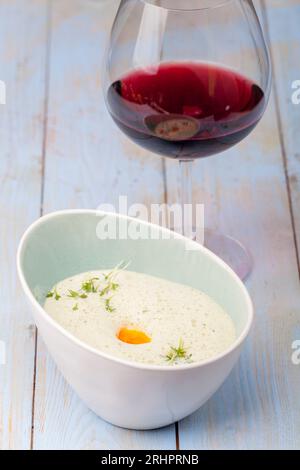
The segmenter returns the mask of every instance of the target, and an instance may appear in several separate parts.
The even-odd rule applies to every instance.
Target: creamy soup
[[[171,366],[202,361],[213,357],[223,352],[235,341],[236,335],[234,325],[229,315],[210,297],[196,289],[159,278],[126,270],[113,269],[87,272],[70,277],[58,283],[46,296],[45,311],[64,328],[76,337],[94,348],[119,358],[142,363]]]

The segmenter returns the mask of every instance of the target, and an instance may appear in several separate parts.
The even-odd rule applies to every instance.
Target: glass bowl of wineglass
[[[178,160],[181,170],[181,205],[192,204],[192,161],[223,152],[244,139],[255,127],[264,113],[269,97],[271,85],[271,68],[268,50],[257,14],[251,0],[146,0],[122,0],[113,25],[106,57],[103,80],[107,107],[113,119],[122,132],[138,145],[161,156]],[[229,236],[207,230],[205,234],[205,245],[230,265],[243,280],[252,269],[251,256],[242,244]],[[182,222],[182,229],[185,235],[192,233],[191,227]]]

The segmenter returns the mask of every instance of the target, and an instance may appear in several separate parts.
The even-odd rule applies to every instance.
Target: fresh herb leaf
[[[123,261],[107,274],[104,274],[104,280],[108,282],[105,284],[100,291],[100,285],[95,282],[99,281],[99,277],[94,277],[83,282],[81,288],[77,291],[69,289],[68,297],[76,299],[78,298],[82,299],[86,299],[89,293],[99,293],[100,297],[106,296],[111,292],[115,292],[119,288],[119,284],[114,280],[114,276],[118,274],[120,270],[126,269],[130,263],[125,263]],[[46,295],[47,298],[51,298],[54,297],[57,301],[62,297],[57,291],[55,287],[53,290],[48,292]],[[105,298],[105,309],[110,312],[112,312],[116,309],[111,306],[111,301],[112,297],[108,298]],[[74,304],[73,310],[78,310],[78,304]]]
[[[46,298],[50,298],[54,297],[57,302],[61,297],[61,295],[59,295],[55,287],[52,291],[50,291],[46,294]]]
[[[104,274],[104,279],[107,283],[108,284],[104,286],[99,293],[100,297],[102,297],[106,295],[111,291],[115,291],[119,288],[119,284],[118,283],[114,281],[114,276],[116,275],[122,270],[126,269],[129,264],[129,263],[125,264],[123,260],[120,264],[116,266],[113,270],[106,274]],[[110,300],[105,299],[106,305],[106,310],[111,311],[115,310],[110,310],[109,304]]]
[[[108,312],[113,313],[111,312],[115,311],[115,308],[112,307],[110,303],[112,299],[113,298],[109,298],[105,300],[105,308]]]
[[[95,285],[95,281],[100,279],[98,277],[94,277],[83,283],[81,289],[85,291],[87,293],[95,293],[97,292],[97,288]]]
[[[79,293],[73,290],[69,290],[69,294],[68,297],[75,298],[79,297]]]
[[[55,300],[58,301],[61,297],[62,296],[58,294],[56,290],[55,293]]]
[[[178,347],[171,347],[169,352],[165,357],[168,362],[173,363],[181,359],[189,360],[192,356],[192,354],[188,354],[186,349],[184,348],[184,344],[182,338],[181,340],[180,338]]]
[[[110,289],[111,288],[110,283],[108,284],[100,291],[100,295],[101,297],[108,293]]]

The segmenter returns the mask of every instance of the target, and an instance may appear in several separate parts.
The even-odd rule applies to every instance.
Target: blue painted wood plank
[[[300,215],[299,211],[300,201],[300,135],[299,131],[300,113],[300,70],[299,66],[300,34],[299,24],[300,14],[300,2],[297,0],[283,0],[279,1],[269,0],[265,3],[265,12],[268,23],[268,32],[272,47],[272,55],[274,71],[274,82],[277,90],[277,94],[279,117],[279,121],[287,174],[289,182],[291,201],[291,210],[294,218],[295,224],[296,237],[299,250],[300,244]]]
[[[253,134],[237,147],[222,155],[196,163],[194,169],[195,184],[194,201],[205,203],[207,223],[213,227],[238,238],[250,249],[254,260],[254,270],[247,283],[254,301],[256,316],[254,329],[239,363],[225,384],[211,400],[199,411],[179,424],[181,449],[297,449],[300,445],[300,431],[299,398],[300,380],[299,367],[292,364],[292,342],[299,332],[299,317],[300,305],[298,272],[283,159],[273,94],[266,116]],[[287,18],[296,12],[291,7],[285,22],[284,52],[288,55],[289,48],[296,45],[291,39],[295,31],[289,33]],[[175,197],[169,189],[175,188],[174,178],[175,170],[170,162],[167,174],[168,194],[172,201]],[[275,2],[274,11],[269,17],[276,15],[278,24],[282,21],[286,2]],[[284,81],[280,81],[282,89],[289,85]],[[274,49],[277,44],[273,35]],[[296,2],[289,2],[294,8]],[[289,66],[281,66],[286,70]]]
[[[291,363],[291,342],[297,338],[299,320],[298,277],[284,170],[273,101],[260,128],[243,144],[226,155],[195,164],[195,201],[204,200],[212,225],[239,237],[249,246],[254,256],[255,270],[249,282],[257,310],[256,325],[246,351],[232,376],[214,398],[196,414],[180,423],[180,442],[182,448],[295,448],[300,446],[298,393],[299,387],[299,368]],[[129,193],[130,201],[162,201],[165,194],[161,178],[161,161],[156,157],[150,158],[120,135],[108,118],[101,97],[98,110],[95,94],[100,92],[99,79],[102,33],[99,24],[109,20],[105,15],[90,22],[90,13],[65,1],[53,14],[53,38],[47,142],[47,156],[45,198],[45,211],[68,207],[94,207],[101,202],[116,202],[119,193]],[[9,104],[9,119],[0,115],[2,142],[6,141],[0,165],[4,183],[0,189],[5,201],[2,210],[6,229],[2,234],[2,244],[10,267],[19,233],[38,213],[38,198],[41,131],[41,106],[44,56],[40,49],[43,45],[41,2],[26,2],[22,3],[22,11],[41,31],[36,49],[30,48],[30,60],[24,44],[35,45],[35,30],[23,40],[20,13],[0,16],[6,20],[2,30],[10,40],[11,52],[31,66],[19,78],[14,61],[5,60],[4,77],[18,77],[12,81],[17,102]],[[174,446],[174,428],[152,433],[133,433],[117,429],[103,423],[78,400],[60,376],[41,343],[39,345],[34,445],[38,448],[151,448]],[[1,410],[0,447],[24,448],[29,446],[33,355],[33,342],[30,318],[23,308],[23,296],[11,300],[16,287],[14,277],[7,277],[7,269],[3,262],[4,302],[0,320],[8,347],[8,367],[0,367]],[[298,200],[296,145],[297,141],[297,107],[290,108],[285,83],[292,78],[289,71],[296,58],[298,39],[295,27],[288,29],[297,2],[274,2],[267,11],[276,67],[282,73],[277,80],[283,123],[288,123],[284,135],[294,208]],[[176,198],[176,167],[168,162],[169,199]],[[25,366],[20,380],[11,373],[21,354],[25,359]],[[21,120],[16,118],[16,111],[24,98],[26,111]],[[1,1],[0,6],[4,14],[17,3]],[[19,39],[6,33],[13,23],[18,30]],[[7,43],[1,41],[1,57],[6,57]],[[99,56],[90,52],[99,43]],[[76,32],[86,39],[83,46]],[[28,143],[28,128],[34,135]],[[80,59],[85,52],[91,61]],[[75,45],[80,51],[78,55],[71,45]],[[20,15],[20,25],[14,18]],[[37,68],[38,73],[27,73]],[[20,87],[20,83],[26,83],[26,88]]]
[[[26,449],[30,448],[32,415],[32,395],[34,364],[35,329],[18,282],[16,278],[15,261],[16,248],[21,234],[30,223],[40,215],[40,201],[45,75],[46,31],[46,1],[16,0],[0,0],[0,79],[6,83],[6,104],[0,104],[0,201],[0,216],[1,220],[0,241],[1,259],[0,268],[1,298],[0,321],[0,341],[4,341],[6,348],[6,363],[2,365],[0,359],[0,449]]]
[[[161,202],[164,197],[164,190],[161,160],[157,157],[151,157],[121,135],[107,113],[101,90],[101,71],[104,46],[117,2],[95,9],[88,7],[81,2],[54,2],[51,19],[52,31],[49,86],[48,127],[47,125],[44,207],[45,212],[63,208],[86,207],[93,208],[104,202],[117,204],[119,194],[128,196],[128,203],[140,203]],[[88,409],[67,385],[39,339],[38,348],[35,404],[34,449],[136,449],[175,448],[175,426],[152,432],[132,432],[114,427],[104,422]]]

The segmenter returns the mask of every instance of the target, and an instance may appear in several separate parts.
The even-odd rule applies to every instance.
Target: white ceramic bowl
[[[253,318],[253,307],[246,289],[241,281],[227,265],[213,254],[201,246],[161,227],[121,215],[90,210],[73,210],[53,213],[43,217],[31,225],[23,236],[18,249],[17,261],[18,273],[24,292],[31,307],[36,325],[54,360],[65,378],[87,405],[104,420],[119,426],[132,429],[151,429],[165,426],[183,418],[198,409],[221,386],[239,357],[241,349],[249,332]],[[98,351],[72,336],[46,314],[42,306],[47,291],[57,282],[74,274],[94,269],[110,268],[127,259],[131,260],[130,269],[161,277],[200,289],[216,300],[232,317],[237,333],[237,339],[231,347],[220,355],[208,361],[179,366],[153,366],[128,362]],[[170,239],[118,240],[101,240],[96,236],[98,224],[104,217],[111,222],[134,224],[144,231],[151,231],[158,239],[163,234]]]

